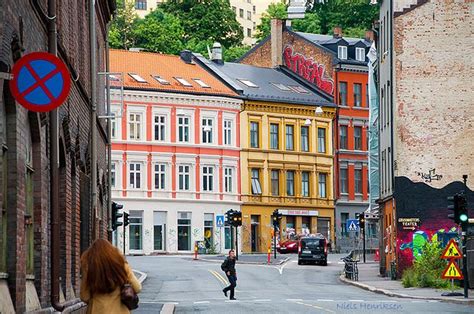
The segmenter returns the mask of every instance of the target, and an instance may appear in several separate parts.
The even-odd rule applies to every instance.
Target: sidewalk
[[[433,288],[404,288],[400,280],[392,280],[388,277],[383,277],[379,276],[379,264],[376,262],[369,262],[365,264],[363,263],[358,263],[359,275],[359,281],[352,281],[345,278],[343,273],[340,277],[340,280],[344,282],[358,287],[363,289],[393,297],[432,300],[468,305],[474,305],[474,290],[469,290],[469,298],[464,300],[464,297],[443,297],[440,295],[448,290],[435,289]],[[464,292],[461,290],[454,290],[457,292]],[[341,269],[345,266],[341,265]]]
[[[267,265],[268,258],[267,254],[240,254],[236,263],[239,264],[258,264]],[[219,262],[223,262],[228,255],[199,255],[198,260],[202,261]],[[270,261],[270,265],[280,265],[288,261],[290,257],[285,255],[277,254],[277,258],[275,260],[272,253]]]

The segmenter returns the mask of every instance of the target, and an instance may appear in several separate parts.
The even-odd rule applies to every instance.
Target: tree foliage
[[[271,23],[271,19],[287,19],[287,5],[281,2],[275,3],[270,4],[267,10],[262,15],[260,23],[257,27],[257,31],[255,37],[259,41],[267,37],[270,33]]]
[[[134,31],[135,27],[138,17],[134,9],[134,0],[117,0],[117,11],[114,19],[111,24],[109,32],[109,44],[111,48],[126,49],[134,46],[135,42],[135,36]]]

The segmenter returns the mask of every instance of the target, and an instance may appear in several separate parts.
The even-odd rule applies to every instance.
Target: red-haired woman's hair
[[[126,262],[124,258],[117,248],[112,245],[109,241],[102,239],[98,239],[93,243],[89,249],[84,252],[81,258],[81,266],[87,281],[85,283],[89,289],[91,296],[95,294],[104,294],[113,292],[116,288],[124,285],[127,281],[127,273],[125,269],[125,264]]]

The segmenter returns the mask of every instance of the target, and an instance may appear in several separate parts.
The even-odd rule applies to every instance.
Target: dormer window
[[[365,61],[365,50],[364,48],[360,48],[356,47],[355,53],[356,51],[356,56],[355,56],[357,61]]]
[[[338,58],[342,60],[346,60],[347,58],[347,47],[345,46],[338,46]]]

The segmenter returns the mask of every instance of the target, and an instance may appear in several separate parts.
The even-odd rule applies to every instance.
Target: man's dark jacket
[[[222,268],[226,273],[227,275],[227,272],[230,272],[230,275],[236,275],[235,264],[235,258],[233,258],[227,257],[225,261],[223,262],[222,267]]]

